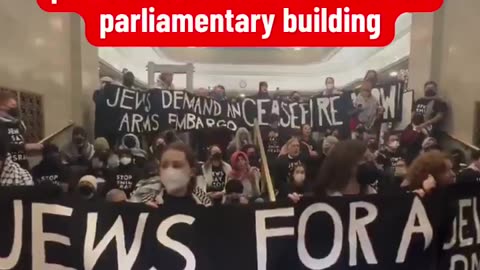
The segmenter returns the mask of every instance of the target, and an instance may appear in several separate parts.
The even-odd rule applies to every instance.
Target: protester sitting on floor
[[[288,183],[292,176],[296,166],[301,165],[305,166],[304,161],[300,155],[300,140],[296,137],[292,137],[285,145],[286,153],[279,156],[276,161],[274,166],[274,170],[272,174],[276,188],[278,192],[278,196],[282,198],[286,198],[288,194]]]
[[[60,187],[65,192],[67,192],[71,178],[68,166],[62,163],[59,150],[57,146],[53,144],[45,144],[42,153],[43,158],[39,164],[35,166],[32,170],[32,176],[36,186],[44,182],[50,182]]]
[[[131,196],[130,202],[144,202],[153,207],[157,207],[160,204],[185,205],[185,206],[198,204],[207,206],[211,206],[211,201],[207,194],[197,187],[195,169],[196,161],[192,150],[186,145],[180,142],[176,142],[167,146],[160,160],[160,172],[159,183],[154,178],[149,181],[141,181]]]
[[[408,165],[418,156],[422,149],[422,144],[425,139],[429,136],[429,131],[425,128],[420,126],[424,122],[423,115],[417,113],[412,116],[412,120],[410,124],[402,131],[400,138],[400,143],[405,153],[405,158]]]
[[[128,149],[131,153],[133,157],[133,163],[140,167],[143,167],[145,163],[147,157],[147,153],[141,148],[141,144],[139,138],[134,134],[130,133],[123,136],[119,149]]]
[[[238,151],[233,154],[231,158],[231,162],[232,170],[229,176],[230,179],[235,179],[240,180],[243,185],[243,194],[249,199],[254,199],[260,195],[260,189],[259,185],[260,177],[260,172],[258,168],[252,167],[249,164],[249,160],[247,154],[240,151]]]
[[[395,169],[397,162],[403,159],[403,157],[400,151],[400,145],[399,138],[396,134],[392,133],[386,133],[385,136],[384,143],[379,151],[377,152],[376,159],[377,164],[381,165],[382,169],[387,172],[391,172],[392,174]]]
[[[72,141],[66,145],[61,151],[62,157],[63,162],[71,166],[77,166],[88,167],[91,160],[94,154],[94,146],[87,141],[87,134],[85,130],[81,127],[73,127],[72,134]]]
[[[234,138],[232,139],[227,148],[227,156],[231,157],[234,152],[241,151],[244,146],[253,144],[253,142],[251,136],[249,132],[246,128],[242,127],[240,128],[239,128],[235,134]]]
[[[31,176],[28,171],[24,169],[17,163],[12,161],[8,153],[8,149],[7,142],[4,135],[0,135],[0,186],[32,186],[34,183]]]
[[[470,165],[466,168],[461,171],[458,176],[458,182],[480,182],[480,151],[478,150],[472,153],[471,157],[472,161]]]
[[[77,186],[75,190],[76,195],[80,198],[84,200],[95,200],[98,198],[97,191],[97,179],[95,176],[91,175],[86,175],[81,178],[80,179]]]
[[[232,170],[231,166],[222,159],[223,155],[220,147],[216,145],[209,146],[208,153],[209,155],[207,160],[201,168],[202,172],[203,179],[205,183],[207,193],[213,201],[215,203],[220,203],[224,194],[225,188],[229,178],[228,178]]]
[[[124,191],[119,189],[113,189],[108,192],[107,193],[105,197],[106,201],[111,202],[118,203],[127,201],[127,197]]]
[[[233,179],[227,183],[225,190],[225,195],[224,195],[222,203],[226,205],[246,204],[250,203],[249,202],[248,198],[244,195],[244,187],[241,181],[239,180]]]
[[[120,164],[118,167],[112,170],[108,173],[106,186],[103,192],[106,193],[112,189],[118,189],[124,191],[127,196],[133,191],[138,181],[143,178],[143,170],[133,163],[133,157],[128,149],[118,150]]]
[[[339,196],[348,195],[371,194],[377,193],[372,185],[382,177],[380,172],[373,163],[367,156],[367,147],[363,142],[356,140],[340,141],[332,150],[323,163],[316,184],[315,193],[319,196]]]
[[[148,150],[149,160],[154,160],[152,159],[160,160],[161,155],[166,146],[166,143],[164,138],[160,135],[159,135],[155,137],[150,146]]]
[[[255,145],[251,144],[246,144],[248,145],[243,146],[241,150],[242,152],[246,153],[249,160],[249,164],[252,168],[253,167],[260,169],[261,165],[261,160],[259,155],[257,151],[257,147]]]
[[[437,150],[431,150],[431,151],[420,154],[412,163],[409,167],[406,178],[401,186],[405,189],[413,191],[420,191],[421,195],[428,194],[436,187],[442,187],[450,185],[455,182],[455,174],[452,169],[453,165],[447,154]],[[429,188],[425,190],[425,184],[428,184]],[[432,184],[428,183],[433,181],[434,180]]]
[[[94,143],[94,147],[95,153],[93,158],[91,159],[98,159],[105,164],[106,168],[111,169],[117,168],[119,164],[119,160],[118,155],[117,155],[112,151],[108,142],[105,138],[101,137],[95,139]]]
[[[294,169],[293,173],[290,179],[289,178],[288,189],[288,197],[291,201],[295,203],[299,202],[305,193],[306,193],[307,189],[305,181],[306,179],[306,171],[304,166],[302,165],[297,165]]]

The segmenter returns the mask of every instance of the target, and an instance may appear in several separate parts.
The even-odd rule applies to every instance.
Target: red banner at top
[[[40,7],[49,12],[76,12],[85,19],[87,39],[95,46],[165,46],[240,47],[244,46],[257,47],[300,47],[323,46],[329,47],[350,46],[384,46],[389,44],[395,36],[395,22],[398,16],[406,12],[432,12],[441,7],[443,0],[292,0],[202,0],[196,1],[174,0],[37,0]]]

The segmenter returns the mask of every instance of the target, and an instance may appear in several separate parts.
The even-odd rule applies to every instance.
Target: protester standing
[[[27,158],[27,153],[31,151],[41,151],[43,147],[43,144],[31,143],[26,143],[24,138],[26,130],[26,126],[20,118],[20,110],[19,112],[17,101],[14,95],[3,91],[0,94],[0,133],[3,133],[5,139],[8,143],[8,151],[10,155],[10,160],[19,164],[23,168],[28,170],[29,166]]]
[[[8,153],[8,142],[4,134],[0,134],[0,186],[32,186],[34,183],[31,176],[28,171],[24,169],[17,163],[12,161]]]

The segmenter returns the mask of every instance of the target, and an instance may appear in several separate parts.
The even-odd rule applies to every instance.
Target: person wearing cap
[[[8,153],[8,148],[7,141],[4,134],[0,134],[0,186],[32,186],[34,183],[31,176],[28,171],[24,169],[17,163],[11,160],[10,156]]]
[[[76,194],[82,199],[87,200],[91,200],[96,198],[97,196],[97,179],[95,176],[91,175],[86,175],[81,178],[80,179],[77,185],[76,190]]]
[[[53,144],[46,144],[42,151],[42,161],[32,169],[32,174],[35,185],[40,185],[44,184],[48,182],[60,187],[65,193],[68,189],[68,184],[70,181],[70,173],[68,167],[61,163],[60,152],[57,146]]]
[[[93,143],[95,152],[93,157],[92,160],[92,166],[93,164],[97,165],[96,167],[100,167],[108,169],[114,169],[118,167],[119,165],[119,160],[118,155],[116,155],[112,150],[111,152],[110,146],[108,142],[105,138],[101,137],[95,139],[94,144]],[[102,165],[98,166],[98,164]]]

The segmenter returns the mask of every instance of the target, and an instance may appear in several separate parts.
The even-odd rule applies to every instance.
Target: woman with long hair
[[[346,141],[342,141],[336,144],[324,161],[320,170],[315,191],[316,194],[322,196],[326,195],[331,196],[353,195],[366,194],[376,194],[375,190],[371,185],[377,181],[382,177],[381,173],[368,155],[367,147],[363,142],[356,140],[350,140]]]

